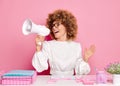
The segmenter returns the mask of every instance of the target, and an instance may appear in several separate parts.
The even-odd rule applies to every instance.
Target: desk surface
[[[111,83],[103,84],[99,84],[87,85],[83,85],[83,84],[79,82],[78,84],[75,79],[66,80],[64,79],[57,80],[56,82],[52,81],[54,82],[48,82],[52,79],[51,78],[50,76],[37,76],[37,77],[36,81],[30,86],[115,86]]]
[[[30,85],[22,85],[25,86],[115,86],[111,83],[103,84],[97,84],[89,85],[85,85],[79,82],[78,84],[74,78],[72,79],[67,80],[65,79],[60,79],[59,81],[59,79],[56,81],[53,80],[51,83],[51,77],[50,76],[46,76],[40,75],[39,77],[38,75],[34,83]],[[23,86],[21,85],[3,85],[6,86]],[[4,86],[2,85],[0,85],[0,86]]]

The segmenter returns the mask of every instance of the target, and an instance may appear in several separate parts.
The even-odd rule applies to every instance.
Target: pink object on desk
[[[12,84],[18,85],[22,85],[31,84],[32,83],[31,80],[2,80],[2,84],[7,85],[14,85]]]
[[[82,83],[86,85],[92,85],[96,82],[95,81],[87,79],[83,79],[85,80],[82,80]]]
[[[75,79],[77,83],[82,83],[86,85],[91,85],[95,83],[95,76],[93,75],[84,75],[80,76],[76,76]]]
[[[103,72],[105,71],[98,71],[96,74],[96,83],[100,84],[104,84],[107,83],[107,77],[105,73]]]
[[[35,71],[33,76],[6,76],[1,78],[2,80],[1,79],[1,84],[6,85],[23,85],[32,84],[36,79],[37,74],[36,71]]]
[[[54,83],[60,80],[73,80],[74,78],[74,76],[62,76],[56,75],[52,75],[50,78],[50,80],[48,80],[48,83]]]

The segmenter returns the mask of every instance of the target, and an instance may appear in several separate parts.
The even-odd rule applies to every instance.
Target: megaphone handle
[[[39,42],[36,44],[40,45],[43,43]]]

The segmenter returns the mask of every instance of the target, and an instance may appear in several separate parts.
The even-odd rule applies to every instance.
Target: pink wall
[[[103,70],[106,64],[110,62],[116,61],[120,61],[120,38],[119,40],[120,34],[120,0],[68,0],[18,0],[0,0],[0,52],[0,70],[22,69],[33,69],[31,62],[33,54],[35,51],[35,42],[34,44],[35,34],[26,36],[25,37],[22,33],[22,27],[23,21],[27,18],[31,18],[35,23],[40,24],[45,24],[45,20],[47,16],[48,13],[53,12],[53,10],[60,8],[67,9],[72,12],[76,17],[78,21],[79,28],[79,32],[78,36],[77,41],[81,42],[83,48],[88,47],[92,44],[96,44],[96,52],[94,56],[89,60],[90,65],[92,69],[91,74],[94,74],[94,67],[96,67],[100,70]]]

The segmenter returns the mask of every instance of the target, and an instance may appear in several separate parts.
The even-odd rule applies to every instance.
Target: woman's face
[[[67,39],[67,34],[65,26],[61,23],[59,22],[53,22],[52,31],[56,40],[59,41],[66,41]]]

